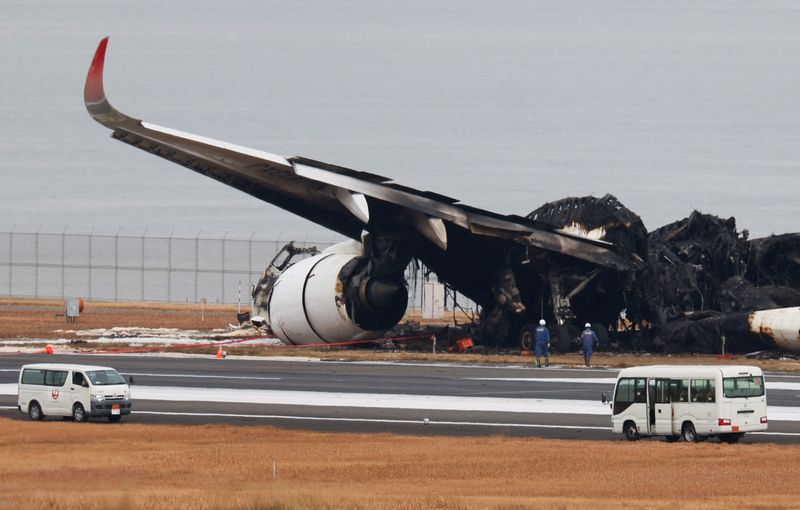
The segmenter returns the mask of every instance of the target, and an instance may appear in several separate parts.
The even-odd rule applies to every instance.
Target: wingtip
[[[108,35],[100,41],[89,69],[84,89],[84,99],[87,109],[91,110],[90,106],[102,103],[105,99],[103,76],[105,56],[109,37]]]

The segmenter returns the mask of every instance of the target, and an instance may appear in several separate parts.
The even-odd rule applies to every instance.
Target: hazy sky
[[[228,2],[203,0],[156,2],[1,0],[0,9],[0,226],[20,229],[69,226],[250,232],[325,238],[323,229],[214,181],[108,138],[110,132],[90,119],[82,103],[83,82],[93,52],[101,37],[111,34],[106,71],[108,99],[121,111],[154,123],[288,156],[300,155],[393,178],[401,184],[446,194],[467,204],[504,213],[526,214],[545,202],[568,196],[613,193],[653,229],[688,215],[693,208],[726,217],[732,216],[754,236],[800,230],[800,8],[796,2],[611,1],[493,2],[464,1]]]

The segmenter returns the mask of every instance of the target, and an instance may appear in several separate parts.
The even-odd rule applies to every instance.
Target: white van
[[[82,422],[91,417],[105,416],[112,422],[116,422],[131,412],[130,388],[121,375],[114,369],[109,367],[63,364],[31,364],[22,366],[20,370],[18,389],[18,409],[23,413],[27,413],[32,420],[40,420],[47,416],[72,417],[75,421]]]
[[[612,404],[612,426],[614,432],[623,434],[630,440],[636,440],[641,436],[664,435],[671,441],[680,438],[691,443],[701,437],[717,437],[723,442],[736,443],[746,432],[767,430],[768,423],[764,376],[760,368],[751,366],[664,365],[626,368],[620,371],[616,384]]]

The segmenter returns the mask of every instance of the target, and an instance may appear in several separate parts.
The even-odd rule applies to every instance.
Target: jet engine
[[[372,274],[372,265],[369,258],[361,255],[361,243],[350,241],[334,246],[318,254],[302,260],[286,268],[275,280],[268,298],[268,314],[271,330],[283,342],[289,344],[335,343],[343,341],[376,338],[384,331],[394,326],[404,315],[408,300],[408,293],[402,273],[376,276]]]

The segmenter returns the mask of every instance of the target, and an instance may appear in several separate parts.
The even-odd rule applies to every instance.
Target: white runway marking
[[[565,383],[577,383],[600,384],[604,384],[615,385],[617,378],[536,378],[531,377],[519,378],[493,378],[487,377],[475,378],[469,377],[471,378],[461,378],[465,380],[490,381],[521,382],[542,382]]]
[[[425,425],[423,420],[384,419],[362,418],[350,418],[303,416],[220,413],[200,413],[157,411],[133,411],[132,414],[162,415],[171,416],[185,416],[239,418],[272,419],[322,421],[357,422],[403,424],[412,424]],[[482,422],[444,421],[429,420],[427,425],[446,425],[469,426],[499,427],[538,428],[556,429],[599,430],[611,431],[611,427],[559,425]]]
[[[121,375],[130,376],[164,377],[187,378],[206,378],[221,379],[244,380],[281,380],[280,377],[241,376],[212,375],[210,374],[179,374],[157,373],[140,373],[120,372]],[[0,372],[19,372],[19,369],[0,369]]]
[[[131,390],[133,399],[168,401],[193,401],[227,403],[240,403],[367,408],[504,412],[609,415],[610,411],[608,406],[596,401],[552,399],[537,399],[427,395],[325,392],[242,389],[133,386]]]
[[[357,408],[435,410],[545,414],[570,414],[610,416],[610,407],[595,400],[583,400],[523,398],[481,397],[466,397],[458,396],[328,392],[265,390],[226,388],[205,388],[142,386],[137,385],[131,388],[132,399],[138,400],[260,404],[329,407],[352,407]],[[768,413],[769,421],[800,421],[800,407],[769,406]],[[17,383],[0,384],[0,395],[17,395]]]
[[[119,372],[123,375],[128,376],[164,377],[187,378],[205,378],[222,379],[245,380],[281,380],[281,377],[270,377],[248,376],[231,376],[217,375],[195,374],[183,374],[151,373],[141,373]]]

